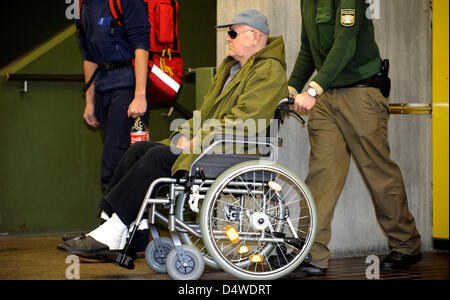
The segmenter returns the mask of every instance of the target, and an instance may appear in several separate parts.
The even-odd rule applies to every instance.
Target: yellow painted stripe
[[[433,238],[449,239],[449,0],[433,0],[433,89],[432,128],[433,144]]]

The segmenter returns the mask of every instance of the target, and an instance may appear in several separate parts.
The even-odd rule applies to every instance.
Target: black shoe
[[[76,239],[86,238],[86,233],[84,232],[81,232],[77,233],[69,233],[65,234],[61,237],[63,241],[66,241]],[[100,225],[102,225],[102,224],[107,221],[105,219],[101,219]]]
[[[68,240],[57,246],[57,249],[77,255],[80,259],[81,262],[116,262],[118,255],[122,252],[119,250],[110,250],[108,246],[104,244],[99,242],[93,238],[89,236],[84,236],[84,237]],[[134,255],[130,255],[133,260],[137,257]]]
[[[274,268],[280,268],[284,266],[294,259],[295,255],[294,257],[292,254],[286,254],[282,256],[278,255],[273,255],[268,258],[268,261],[271,267]]]
[[[422,257],[421,253],[419,253],[415,255],[410,255],[404,254],[394,251],[393,251],[381,261],[380,266],[380,270],[383,271],[390,271],[403,270],[407,269],[410,265],[417,263],[421,258]]]
[[[70,240],[78,239],[87,237],[85,236],[87,235],[83,232],[79,233],[69,233],[65,234],[61,237],[64,242]]]
[[[68,252],[73,254],[86,256],[88,257],[93,256],[97,256],[111,251],[108,246],[104,244],[99,242],[90,236],[80,238],[68,240],[57,246],[57,249]]]
[[[282,246],[279,246],[276,251],[278,255],[273,255],[268,258],[268,261],[270,265],[274,268],[280,268],[284,266],[293,260],[296,256],[291,253],[287,253],[286,247]],[[309,253],[304,259],[302,263],[309,263],[312,259],[311,255]]]
[[[326,274],[327,268],[320,268],[305,262],[302,262],[300,265],[294,272],[302,272],[309,276],[325,276]]]

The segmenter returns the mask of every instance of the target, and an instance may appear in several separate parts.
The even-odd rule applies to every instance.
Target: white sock
[[[142,219],[141,222],[140,222],[137,230],[144,230],[149,229],[149,224],[148,219]],[[131,233],[133,229],[134,226],[132,226],[136,223],[133,222],[129,228],[129,232]]]
[[[104,211],[102,211],[101,214],[100,218],[105,221],[106,221],[110,218],[108,214]]]
[[[124,246],[126,242],[127,231],[128,233],[127,227],[120,219],[117,214],[113,214],[110,219],[109,219],[97,228],[86,235],[90,236],[99,242],[104,244],[108,246],[110,250],[121,250]]]

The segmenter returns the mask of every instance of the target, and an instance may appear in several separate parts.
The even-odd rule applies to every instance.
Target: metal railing
[[[12,74],[9,73],[5,74],[5,81],[24,81],[24,87],[19,91],[23,92],[27,92],[28,88],[28,81],[36,81],[59,82],[84,82],[84,76],[76,74]],[[431,114],[433,105],[424,103],[390,103],[390,114]],[[175,102],[169,104],[171,106],[168,113],[163,115],[170,117],[174,109],[176,109],[184,115],[190,117],[192,116],[192,112]],[[189,68],[186,73],[187,77],[195,77],[195,68]]]
[[[5,81],[23,81],[23,88],[18,91],[24,93],[28,92],[28,82],[31,81],[56,82],[80,82],[84,83],[84,75],[76,74],[15,74],[7,73],[4,77]],[[170,107],[168,113],[162,113],[162,115],[166,117],[170,117],[175,109],[176,110],[186,117],[191,119],[192,115],[192,112],[175,101],[166,104]]]

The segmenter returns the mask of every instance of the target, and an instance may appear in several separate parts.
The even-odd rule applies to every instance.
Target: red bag
[[[174,57],[170,54],[166,54],[164,50],[161,56],[153,53],[153,59],[149,61],[149,76],[150,78],[148,90],[150,93],[149,95],[152,103],[162,103],[171,101],[176,97],[182,82],[183,63],[181,57]]]
[[[178,31],[178,2],[175,0],[144,0],[147,4],[149,21],[151,26],[150,34],[149,57],[149,82],[147,90],[151,103],[161,103],[170,102],[176,97],[182,83],[183,75],[183,60],[180,54]],[[117,24],[123,27],[123,14],[120,0],[109,0],[109,4],[111,12]]]

